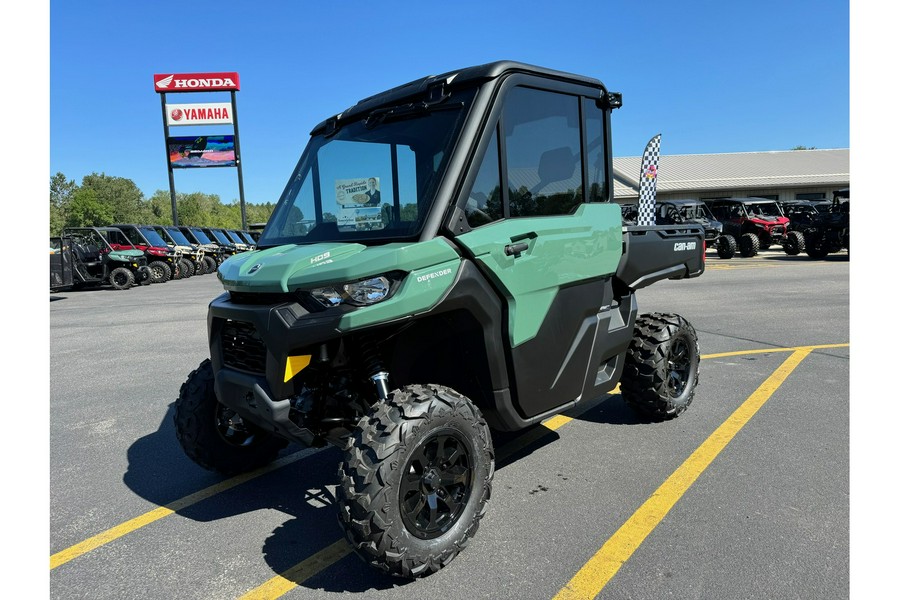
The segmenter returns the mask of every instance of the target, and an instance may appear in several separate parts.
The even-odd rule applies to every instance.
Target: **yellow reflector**
[[[284,377],[284,382],[287,382],[309,365],[311,359],[311,355],[301,355],[299,356],[288,356],[287,358]]]

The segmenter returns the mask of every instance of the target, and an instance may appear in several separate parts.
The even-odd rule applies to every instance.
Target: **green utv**
[[[611,112],[622,100],[595,79],[512,62],[497,62],[418,80],[368,98],[317,125],[254,251],[231,256],[218,270],[225,292],[208,305],[210,356],[182,384],[174,416],[177,436],[186,454],[203,467],[230,475],[264,466],[290,441],[303,446],[335,445],[344,450],[337,490],[339,518],[350,544],[369,563],[397,576],[414,577],[435,572],[453,559],[475,533],[490,497],[495,455],[491,432],[520,430],[600,397],[618,385],[626,402],[655,419],[669,419],[687,409],[698,381],[699,350],[694,328],[678,314],[639,314],[634,291],[659,280],[695,277],[704,271],[704,229],[696,224],[623,227],[620,206],[612,202]]]

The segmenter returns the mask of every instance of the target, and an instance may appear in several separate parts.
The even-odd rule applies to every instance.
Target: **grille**
[[[254,326],[249,323],[227,320],[222,330],[222,339],[223,361],[229,367],[256,374],[265,374],[266,348]]]

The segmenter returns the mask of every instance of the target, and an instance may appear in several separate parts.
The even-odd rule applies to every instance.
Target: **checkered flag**
[[[657,134],[648,143],[643,154],[641,166],[639,196],[637,225],[655,225],[655,207],[659,154],[661,134]]]

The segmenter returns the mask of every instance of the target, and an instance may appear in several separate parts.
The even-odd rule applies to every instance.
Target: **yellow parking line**
[[[267,581],[263,584],[241,596],[239,600],[272,600],[279,597],[298,586],[302,582],[318,573],[351,553],[353,549],[348,542],[342,538],[279,575]]]
[[[554,600],[579,600],[596,598],[603,588],[667,514],[670,510],[721,451],[767,401],[805,357],[813,351],[811,347],[796,349],[773,374],[721,425],[694,452],[609,539],[591,559],[585,564],[554,598]]]
[[[173,513],[248,481],[297,461],[306,454],[298,452],[293,454],[283,457],[264,467],[229,479],[177,500],[165,506],[155,509],[96,535],[50,556],[50,570],[51,570],[84,554]]]
[[[849,347],[850,343],[844,343],[840,344],[828,344],[796,347],[747,350],[701,355],[701,359],[708,359],[747,355],[783,352],[793,352],[802,349],[808,349],[813,350],[834,348]]]

